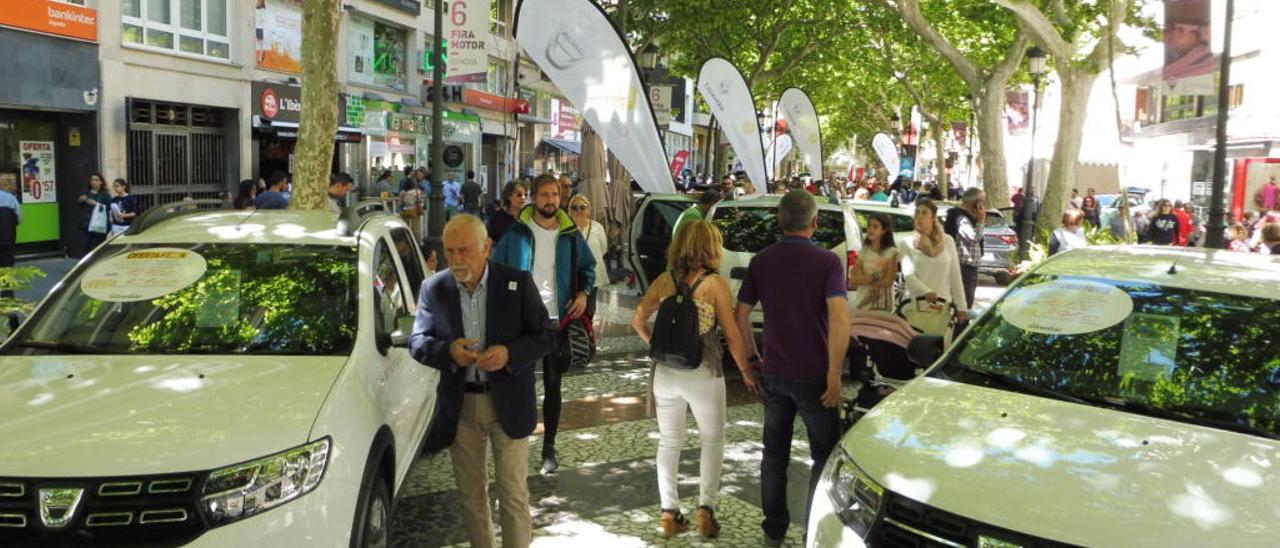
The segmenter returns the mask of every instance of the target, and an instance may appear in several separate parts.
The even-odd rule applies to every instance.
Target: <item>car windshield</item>
[[[1280,433],[1280,301],[1167,287],[1145,283],[1032,274],[983,316],[935,375],[957,381],[1026,391],[1038,395],[1274,438]]]
[[[230,354],[335,355],[349,354],[356,334],[356,286],[357,266],[354,247],[276,244],[183,244],[179,245],[114,245],[95,252],[93,262],[63,283],[5,350],[12,354],[56,353],[167,354]]]
[[[997,211],[988,211],[987,215],[984,222],[984,228],[989,230],[996,229],[1004,229],[1008,228],[1008,225],[1001,213]]]
[[[779,240],[781,234],[776,218],[776,207],[728,207],[722,206],[715,209],[712,220],[722,232],[725,249],[734,252],[756,253]],[[834,249],[846,243],[844,224],[844,217],[841,211],[819,209],[818,226],[813,239],[828,249]]]

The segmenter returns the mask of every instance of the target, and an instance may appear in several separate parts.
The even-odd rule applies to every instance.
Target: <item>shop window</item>
[[[349,80],[354,83],[387,88],[399,91],[406,91],[407,43],[408,32],[401,28],[359,16],[352,16],[348,22],[349,34]]]
[[[1161,122],[1169,122],[1193,118],[1197,116],[1197,96],[1193,95],[1167,95],[1163,97],[1163,104]]]
[[[507,63],[490,58],[488,62],[487,81],[480,88],[481,90],[491,94],[505,96],[508,90],[507,85],[509,71]]]
[[[123,43],[192,56],[228,60],[230,56],[230,39],[228,31],[228,0],[122,0],[122,35]]]

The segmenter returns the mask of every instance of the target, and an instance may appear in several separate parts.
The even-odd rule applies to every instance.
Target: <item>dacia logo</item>
[[[1019,544],[981,535],[979,535],[978,542],[978,548],[1022,548]]]
[[[562,23],[555,31],[551,40],[545,48],[544,53],[550,64],[561,70],[565,70],[577,64],[587,56],[587,48],[583,46],[579,32],[566,23]]]
[[[66,527],[73,519],[82,500],[84,489],[80,488],[45,488],[39,490],[39,511],[41,521],[46,528],[59,529]]]

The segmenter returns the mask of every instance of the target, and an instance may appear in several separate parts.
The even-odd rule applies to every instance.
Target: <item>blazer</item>
[[[537,421],[534,364],[553,348],[555,332],[549,324],[549,317],[530,274],[490,261],[488,267],[485,346],[506,345],[510,357],[505,368],[488,374],[488,381],[498,417],[504,431],[512,439],[524,438],[533,431]],[[450,270],[444,270],[431,277],[422,285],[414,328],[410,340],[410,353],[419,362],[442,372],[437,391],[437,408],[435,422],[425,444],[429,450],[447,447],[453,443],[462,406],[466,369],[455,363],[449,351],[450,342],[465,337],[462,321],[459,285]]]

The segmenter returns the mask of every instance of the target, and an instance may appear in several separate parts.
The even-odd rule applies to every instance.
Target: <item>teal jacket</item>
[[[595,260],[586,242],[573,220],[562,210],[556,210],[560,229],[557,240],[556,263],[555,268],[557,297],[560,301],[558,317],[564,318],[572,295],[578,290],[590,294],[595,287]],[[501,264],[522,270],[532,272],[535,254],[533,233],[528,224],[534,214],[534,205],[528,205],[520,213],[516,221],[505,233],[492,252],[491,259]],[[572,248],[577,245],[577,264],[572,266]],[[576,284],[573,276],[576,272]]]

